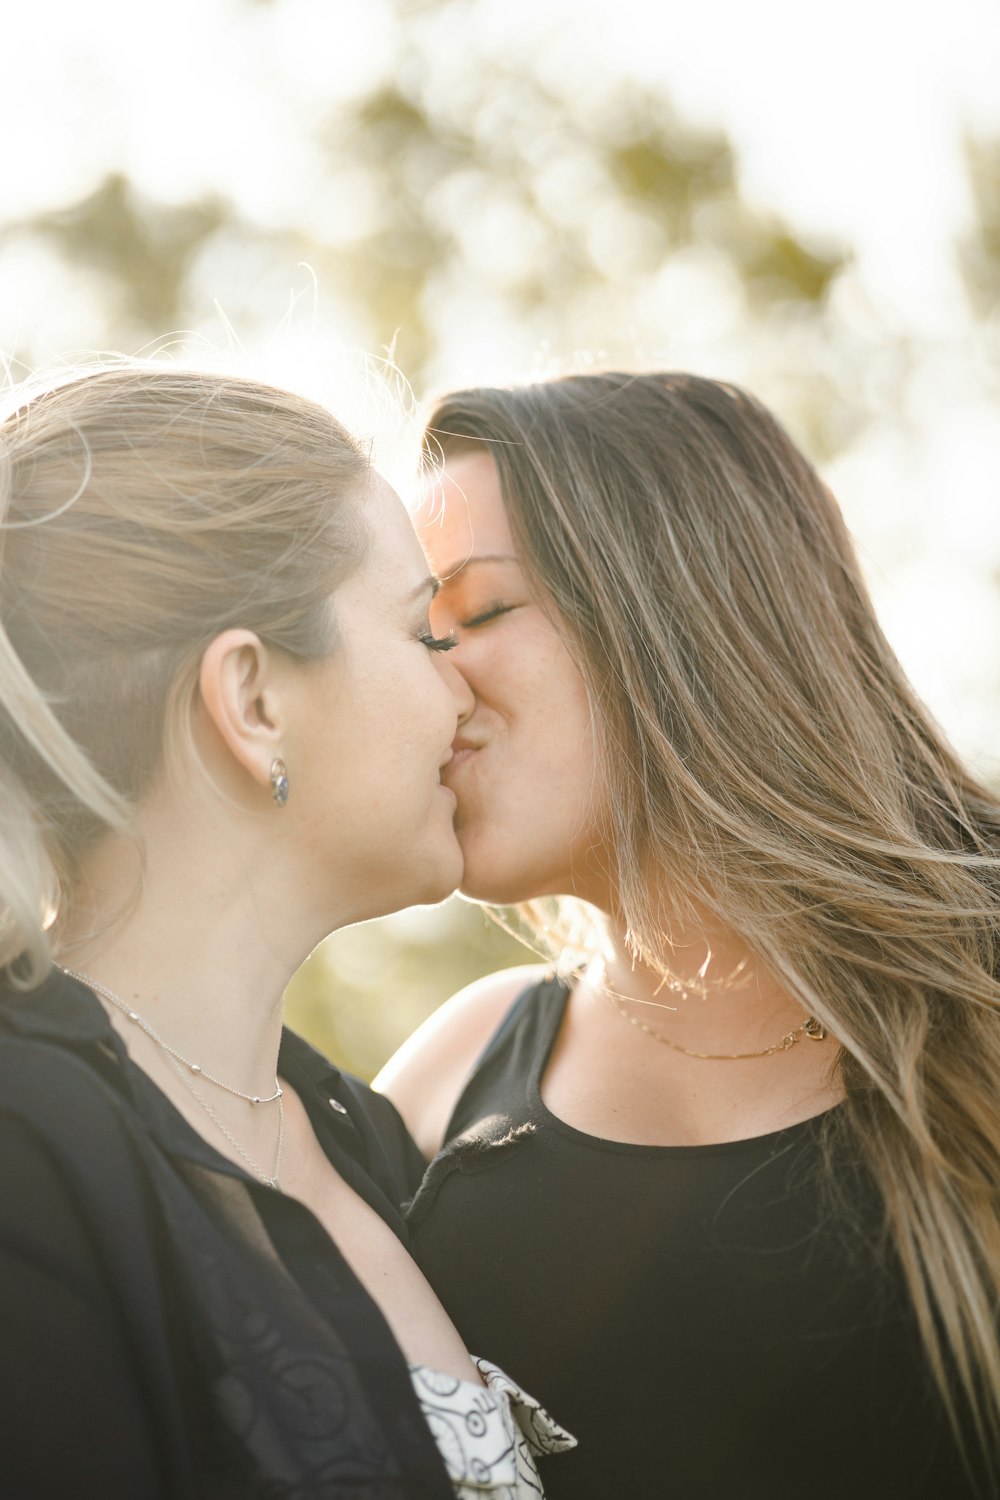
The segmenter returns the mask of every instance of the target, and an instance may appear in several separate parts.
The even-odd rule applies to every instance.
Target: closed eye
[[[478,614],[462,622],[464,628],[473,628],[483,625],[516,608],[498,601],[493,603]]]
[[[436,637],[429,629],[419,633],[419,639],[429,650],[437,652],[444,652],[454,649],[458,644],[457,638],[451,633],[443,637]]]

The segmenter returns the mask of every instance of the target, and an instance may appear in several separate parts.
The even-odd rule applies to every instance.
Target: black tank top
[[[569,996],[561,981],[547,980],[522,993],[481,1057],[454,1111],[446,1147],[432,1165],[410,1212],[418,1258],[468,1346],[503,1365],[580,1440],[577,1451],[541,1461],[549,1500],[948,1500],[977,1493],[966,1478],[931,1382],[896,1265],[885,1241],[879,1202],[844,1144],[829,1157],[854,1211],[839,1214],[824,1188],[823,1133],[834,1126],[836,1111],[762,1137],[719,1145],[651,1148],[590,1137],[553,1117],[541,1100],[541,1081]]]

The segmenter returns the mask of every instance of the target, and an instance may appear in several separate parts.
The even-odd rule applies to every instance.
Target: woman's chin
[[[514,906],[534,899],[530,881],[518,879],[509,875],[505,879],[494,872],[488,873],[469,869],[467,864],[457,891],[466,899],[483,905],[500,906]]]
[[[450,848],[443,852],[441,856],[427,871],[425,885],[425,894],[415,898],[412,904],[436,904],[456,893],[460,887],[464,873],[464,856],[456,838],[452,839]]]
[[[459,895],[468,900],[491,906],[510,907],[548,898],[573,898],[593,901],[593,897],[574,886],[574,882],[564,871],[543,869],[537,866],[529,867],[518,862],[503,863],[479,858],[466,844],[464,871],[458,889]]]
[[[526,829],[522,840],[511,830],[510,834],[495,838],[488,835],[485,828],[479,830],[459,820],[458,835],[464,857],[464,868],[458,892],[469,900],[487,905],[513,906],[549,895],[566,894],[572,885],[560,867],[553,868],[551,862]],[[534,856],[531,860],[524,857],[526,851]]]

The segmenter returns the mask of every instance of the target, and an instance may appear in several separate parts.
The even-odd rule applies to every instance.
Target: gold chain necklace
[[[686,1056],[706,1060],[741,1060],[765,1057],[789,1050],[802,1036],[818,1042],[824,1040],[828,1034],[824,1025],[810,1016],[797,1028],[785,1034],[780,1041],[762,1050],[732,1054],[712,1054],[685,1048],[662,1033],[648,1026],[630,1013],[621,997],[606,988],[604,993],[621,1016],[632,1025],[655,1040]]]

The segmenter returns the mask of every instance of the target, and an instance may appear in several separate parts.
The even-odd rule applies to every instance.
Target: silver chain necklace
[[[263,1183],[273,1188],[279,1188],[279,1176],[282,1157],[284,1129],[284,1109],[280,1089],[277,1097],[278,1109],[278,1130],[273,1171],[269,1176],[246,1151],[240,1143],[229,1130],[213,1107],[195,1086],[182,1066],[173,1056],[169,1054],[169,1060],[177,1073],[180,1080],[256,1177]]]
[[[199,1065],[189,1060],[168,1044],[141,1015],[112,991],[87,974],[59,965],[63,973],[87,985],[119,1010],[152,1040],[154,1044],[182,1065],[193,1075],[200,1077],[228,1093],[253,1105],[270,1103],[281,1100],[282,1091],[276,1076],[274,1092],[268,1096],[251,1095],[235,1088],[207,1072]]]
[[[277,1189],[283,1148],[284,1122],[283,1091],[275,1075],[275,1091],[269,1096],[251,1095],[237,1089],[208,1073],[199,1065],[186,1058],[162,1039],[154,1029],[143,1017],[111,990],[85,973],[58,964],[62,973],[86,985],[120,1011],[165,1053],[181,1081],[258,1180]],[[223,1122],[217,1112],[192,1081],[193,1077],[202,1078],[228,1093],[253,1105],[278,1102],[278,1131],[274,1165],[271,1175],[263,1170],[249,1155]]]

